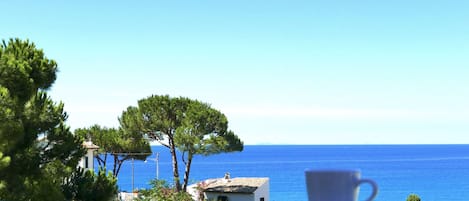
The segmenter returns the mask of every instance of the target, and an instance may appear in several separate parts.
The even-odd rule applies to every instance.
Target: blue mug
[[[352,170],[306,170],[305,172],[306,184],[308,196],[308,201],[357,201],[359,189],[359,186],[364,183],[369,183],[372,187],[372,194],[365,201],[372,201],[376,196],[378,192],[378,186],[373,180],[360,178],[360,171]]]

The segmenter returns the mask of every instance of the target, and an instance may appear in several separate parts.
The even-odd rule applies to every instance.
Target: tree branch
[[[109,153],[105,152],[104,163],[104,167],[106,167],[107,159],[108,154]]]
[[[166,144],[161,141],[157,140],[157,142],[163,146],[168,147],[166,148],[170,148],[170,145],[168,144]]]
[[[187,167],[187,162],[185,158],[185,155],[186,151],[183,151],[182,154],[182,158],[181,156],[182,160]]]
[[[103,166],[103,163],[105,167],[105,162],[104,161],[100,156],[98,153],[96,156],[97,162],[98,160],[98,165],[101,166]]]

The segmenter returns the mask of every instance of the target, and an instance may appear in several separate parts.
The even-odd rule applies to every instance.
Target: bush
[[[192,201],[192,200],[191,196],[187,193],[182,191],[181,192],[177,192],[174,187],[172,187],[165,182],[167,181],[161,180],[155,180],[157,179],[150,181],[151,189],[143,189],[139,190],[138,198],[135,200],[140,201],[151,201],[155,200],[162,201]]]
[[[407,200],[405,201],[421,201],[420,197],[416,194],[410,194],[407,198]]]
[[[62,186],[62,190],[65,196],[66,200],[91,201],[99,200],[102,201],[113,200],[117,194],[117,181],[115,177],[110,172],[106,174],[106,169],[100,168],[98,173],[96,174],[91,170],[86,171],[82,168],[78,168],[67,178]]]

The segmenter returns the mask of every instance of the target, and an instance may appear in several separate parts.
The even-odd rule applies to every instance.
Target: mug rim
[[[323,168],[319,169],[309,168],[311,169],[306,169],[305,172],[308,173],[308,172],[311,173],[360,173],[362,172],[358,169],[336,169],[330,168],[332,169],[327,169]]]

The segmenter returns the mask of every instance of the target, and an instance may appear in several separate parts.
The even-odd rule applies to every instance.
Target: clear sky
[[[72,129],[98,124],[109,127],[118,126],[117,118],[127,106],[136,105],[137,100],[155,94],[187,97],[207,102],[227,115],[231,128],[248,144],[332,144],[469,143],[469,1],[404,0],[384,1],[367,0],[319,1],[236,0],[163,1],[0,1],[0,39],[15,37],[31,40],[59,65],[58,79],[49,94],[57,101],[63,101],[69,117],[68,122]]]

